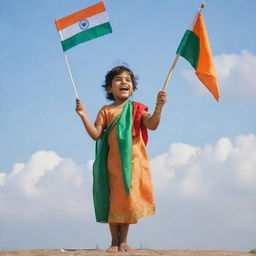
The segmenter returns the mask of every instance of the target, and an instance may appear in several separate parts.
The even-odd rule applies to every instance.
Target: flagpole
[[[64,53],[65,60],[69,71],[70,78],[72,82],[73,88],[77,99],[78,98],[79,98],[76,88],[72,74],[68,60],[66,53]]]
[[[64,51],[64,55],[66,63],[68,68],[69,74],[73,87],[76,97],[77,98],[79,98],[76,88],[75,84],[71,70],[70,65],[66,54]],[[63,39],[63,37],[60,30],[59,32],[61,39],[62,41]]]
[[[170,80],[172,74],[177,62],[180,55],[178,54],[176,54],[176,56],[171,66],[171,68],[168,74],[166,79],[162,90],[166,90],[166,88]]]

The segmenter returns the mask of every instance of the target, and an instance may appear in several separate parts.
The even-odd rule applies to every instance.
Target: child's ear
[[[111,86],[108,86],[107,89],[108,93],[111,93],[112,92],[111,88],[112,90]]]

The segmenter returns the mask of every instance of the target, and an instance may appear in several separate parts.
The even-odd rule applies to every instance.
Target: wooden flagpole
[[[177,62],[180,55],[178,54],[176,54],[176,56],[173,62],[170,70],[165,81],[164,85],[162,90],[166,90],[166,88],[170,80],[172,74]]]

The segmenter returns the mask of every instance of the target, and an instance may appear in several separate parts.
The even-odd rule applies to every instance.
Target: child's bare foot
[[[105,251],[108,253],[114,253],[118,252],[118,245],[113,244]]]
[[[121,242],[119,246],[119,251],[124,251],[122,252],[127,251],[132,251],[133,249],[125,242]]]

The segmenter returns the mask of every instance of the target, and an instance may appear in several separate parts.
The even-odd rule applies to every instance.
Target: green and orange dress
[[[99,222],[133,224],[140,218],[155,214],[155,208],[151,176],[149,164],[149,159],[146,151],[147,135],[147,130],[142,123],[142,118],[149,114],[147,111],[147,107],[140,103],[128,101],[123,108],[117,108],[112,105],[106,105],[101,108],[96,119],[95,124],[100,125],[106,130],[101,140],[97,141],[96,150],[96,158],[93,169],[94,181],[93,188],[96,219]],[[127,170],[129,163],[131,171]],[[131,138],[130,147],[129,144],[129,138]],[[123,144],[119,142],[123,139]],[[129,146],[131,152],[129,153]]]

